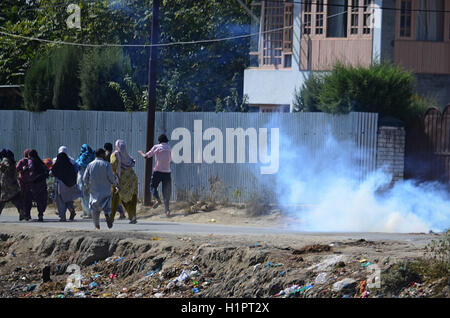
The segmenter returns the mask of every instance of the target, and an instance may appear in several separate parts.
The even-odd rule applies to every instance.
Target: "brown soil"
[[[369,297],[412,296],[403,289],[395,295],[385,293],[383,288],[366,288],[368,272],[364,265],[368,262],[376,264],[382,273],[399,261],[423,257],[425,243],[437,235],[424,235],[424,240],[385,240],[345,239],[322,235],[207,235],[161,235],[108,231],[70,231],[59,229],[41,228],[18,224],[0,224],[0,297],[167,297]],[[176,222],[207,223],[214,219],[217,224],[270,226],[286,223],[279,212],[257,218],[250,218],[245,215],[245,210],[234,207],[222,207],[214,211],[185,215],[182,208],[174,205],[172,209],[172,217],[164,220]],[[439,294],[432,288],[437,282],[424,283],[412,282],[423,289],[413,297],[449,296],[449,289],[439,289]],[[80,286],[66,291],[68,275],[67,270],[71,264],[79,265],[81,277]],[[139,218],[160,220],[161,208],[155,210],[139,207]],[[45,266],[51,266],[51,282],[42,283],[42,271]],[[335,286],[345,278],[349,281],[340,288]],[[319,274],[324,278],[323,282],[318,281]],[[11,208],[4,213],[15,213]],[[53,213],[50,208],[46,213]]]

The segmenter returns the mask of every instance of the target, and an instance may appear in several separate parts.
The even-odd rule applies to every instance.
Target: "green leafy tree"
[[[305,81],[299,91],[295,90],[294,97],[294,111],[299,112],[319,112],[319,99],[320,93],[324,83],[324,75],[317,73],[312,73]]]
[[[119,96],[124,106],[126,111],[143,111],[147,109],[148,101],[148,91],[146,87],[140,86],[132,80],[131,76],[127,74],[124,79],[124,87],[122,87],[120,83],[116,82],[110,82],[109,85]]]
[[[53,88],[53,95],[52,104],[55,109],[78,109],[80,101],[79,95],[80,91],[80,81],[78,72],[83,51],[79,47],[67,46],[55,50],[51,55],[52,63],[54,85]]]
[[[376,112],[383,116],[392,116],[401,119],[406,119],[409,115],[414,86],[414,77],[411,72],[406,71],[395,65],[387,63],[376,63],[367,68],[359,66],[358,67],[346,66],[342,64],[337,64],[329,74],[325,77],[323,86],[320,92],[319,99],[319,109],[325,112],[336,113],[347,113],[351,111]]]
[[[151,23],[151,0],[127,0],[101,1],[81,0],[76,2],[81,8],[81,30],[67,29],[66,22],[68,15],[66,8],[73,0],[2,0],[0,4],[0,30],[10,33],[56,41],[97,44],[110,43],[137,44],[148,44],[150,39]],[[248,66],[249,37],[226,41],[203,44],[175,45],[161,47],[159,56],[158,83],[158,109],[215,111],[216,99],[235,98],[230,95],[230,88],[234,86],[239,96],[239,100],[243,100],[243,70]],[[250,17],[236,0],[163,0],[160,13],[161,43],[219,38],[248,33],[250,26]],[[0,41],[4,44],[0,48],[0,84],[23,84],[25,76],[34,59],[46,55],[59,45],[12,37],[0,34]],[[134,82],[141,87],[147,84],[147,76],[149,52],[148,48],[136,47],[127,47],[123,50],[130,58],[132,70],[128,73]],[[245,0],[246,4],[250,4],[251,0]],[[111,89],[108,81],[106,88]]]
[[[80,65],[80,80],[81,86],[80,90],[81,104],[81,108],[87,110],[100,110],[123,111],[124,107],[122,100],[116,93],[114,89],[108,84],[111,82],[122,82],[124,77],[131,72],[131,68],[129,58],[123,52],[121,48],[117,48],[99,49],[95,48],[90,50],[83,55]]]
[[[313,75],[305,82],[300,91],[295,94],[295,110],[300,111],[321,111],[329,113],[344,114],[352,111],[361,112],[377,112],[381,117],[390,116],[407,121],[413,116],[423,113],[426,108],[424,100],[418,97],[414,97],[413,93],[415,80],[413,74],[395,65],[383,62],[374,64],[369,67],[359,66],[355,67],[338,64],[329,72],[317,75]]]
[[[44,111],[52,107],[53,85],[54,87],[53,72],[51,60],[50,56],[45,56],[34,61],[25,78],[24,95],[24,100],[25,108],[30,111]]]

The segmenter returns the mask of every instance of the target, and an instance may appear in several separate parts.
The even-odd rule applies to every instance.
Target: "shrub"
[[[442,237],[436,240],[431,241],[426,247],[426,250],[427,254],[431,256],[431,258],[437,261],[444,263],[450,264],[450,229],[448,229],[443,235]]]
[[[109,86],[109,82],[117,82],[123,86],[123,80],[127,74],[131,73],[130,59],[124,55],[121,48],[104,48],[100,49],[94,48],[83,55],[80,65],[80,86],[81,84],[80,95],[82,104],[81,108],[88,110],[107,110],[124,111],[124,106],[120,97],[113,88]]]
[[[319,100],[319,96],[324,83],[324,77],[322,74],[312,73],[306,80],[303,84],[300,90],[295,89],[294,98],[294,111],[299,112],[318,112]]]
[[[381,117],[388,116],[392,116],[403,120],[409,109],[413,92],[414,78],[411,73],[401,69],[397,66],[386,63],[376,63],[368,68],[347,66],[341,64],[337,64],[325,79],[319,98],[319,109],[325,112],[336,113],[347,113],[351,111],[378,112]]]
[[[44,111],[50,108],[63,109],[78,109],[80,86],[78,72],[79,65],[82,54],[82,50],[75,47],[64,47],[54,49],[44,56],[36,58],[29,70],[26,72],[24,93],[26,109],[32,111]]]
[[[369,68],[360,66],[354,67],[341,64],[336,64],[332,71],[323,75],[311,75],[295,96],[294,105],[298,111],[322,111],[327,113],[344,114],[352,111],[367,112],[378,112],[380,117],[391,116],[406,121],[412,116],[423,113],[424,107],[424,101],[419,98],[414,98],[413,92],[415,80],[413,74],[395,65],[384,62],[372,64]]]
[[[259,192],[255,192],[250,194],[246,206],[246,211],[247,215],[252,217],[265,215],[269,213],[271,209],[271,200],[273,195],[268,189],[263,189]]]
[[[33,111],[44,111],[52,107],[53,89],[54,80],[52,73],[52,64],[50,56],[44,56],[35,59],[26,74],[24,85],[24,105],[26,110]]]
[[[57,109],[78,109],[79,103],[80,83],[78,71],[83,51],[79,48],[70,46],[66,46],[55,50],[51,56],[54,81],[52,105]]]
[[[109,87],[113,89],[117,93],[121,100],[124,106],[126,111],[144,111],[147,109],[148,101],[148,91],[145,86],[141,86],[136,83],[132,80],[131,76],[126,75],[124,79],[125,87],[122,87],[119,83],[115,82],[110,82]]]

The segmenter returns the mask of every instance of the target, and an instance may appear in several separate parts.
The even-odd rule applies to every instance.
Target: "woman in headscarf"
[[[54,191],[55,193],[54,184],[54,177],[50,174],[46,181],[47,185],[48,193],[48,204],[51,204],[55,202],[55,196]],[[44,161],[43,162],[47,168],[47,169],[51,170],[53,165],[53,162],[51,158],[46,158],[42,160]],[[58,213],[55,214],[58,215]]]
[[[137,224],[136,213],[138,189],[138,179],[133,169],[135,165],[135,161],[128,153],[125,142],[122,140],[117,140],[115,144],[116,151],[111,156],[111,164],[115,175],[118,180],[118,191],[113,191],[113,195],[111,207],[110,222],[113,222],[119,203],[121,203],[127,212],[131,224]]]
[[[77,187],[77,171],[75,166],[73,165],[68,156],[63,150],[58,155],[52,168],[51,173],[55,179],[54,186],[56,203],[61,223],[66,221],[66,214],[67,208],[70,212],[70,216],[69,220],[72,222],[76,215],[73,201],[82,195],[81,194]]]
[[[10,150],[3,149],[0,153],[0,215],[3,209],[7,202],[12,202],[17,209],[19,213],[19,220],[21,221],[25,219],[22,208],[23,206],[21,198],[21,194],[20,189],[17,178],[17,171],[16,171],[14,155]]]
[[[26,149],[24,152],[24,158],[19,161],[16,166],[16,170],[18,171],[19,175],[19,183],[21,191],[22,206],[22,210],[24,215],[25,220],[30,221],[31,217],[30,213],[31,209],[27,209],[26,204],[28,197],[31,197],[31,193],[28,184],[30,182],[29,159],[29,154],[32,149]]]
[[[81,148],[80,154],[75,163],[78,165],[78,175],[77,182],[78,188],[81,192],[81,202],[83,213],[83,218],[91,218],[92,214],[89,208],[89,193],[85,184],[83,180],[83,176],[88,165],[91,162],[95,159],[95,152],[87,144],[83,144]]]
[[[31,209],[33,200],[37,204],[38,216],[38,221],[43,223],[43,215],[46,209],[47,205],[48,197],[48,193],[46,180],[50,174],[48,169],[38,155],[37,151],[33,149],[29,153],[29,158],[28,162],[29,166],[30,178],[27,186],[30,190],[30,195],[27,195],[25,199],[25,211],[26,215],[30,214]]]

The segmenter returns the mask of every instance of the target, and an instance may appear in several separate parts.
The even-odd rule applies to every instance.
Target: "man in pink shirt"
[[[152,175],[150,188],[151,188],[152,195],[156,198],[157,202],[152,208],[157,208],[161,203],[161,202],[157,188],[158,188],[160,182],[162,182],[162,189],[166,216],[169,217],[170,215],[169,204],[171,193],[171,172],[170,168],[171,158],[171,149],[168,143],[168,139],[166,135],[163,134],[158,137],[159,144],[153,146],[149,152],[145,153],[138,151],[139,154],[145,158],[151,158],[153,155],[155,158],[155,164]]]

